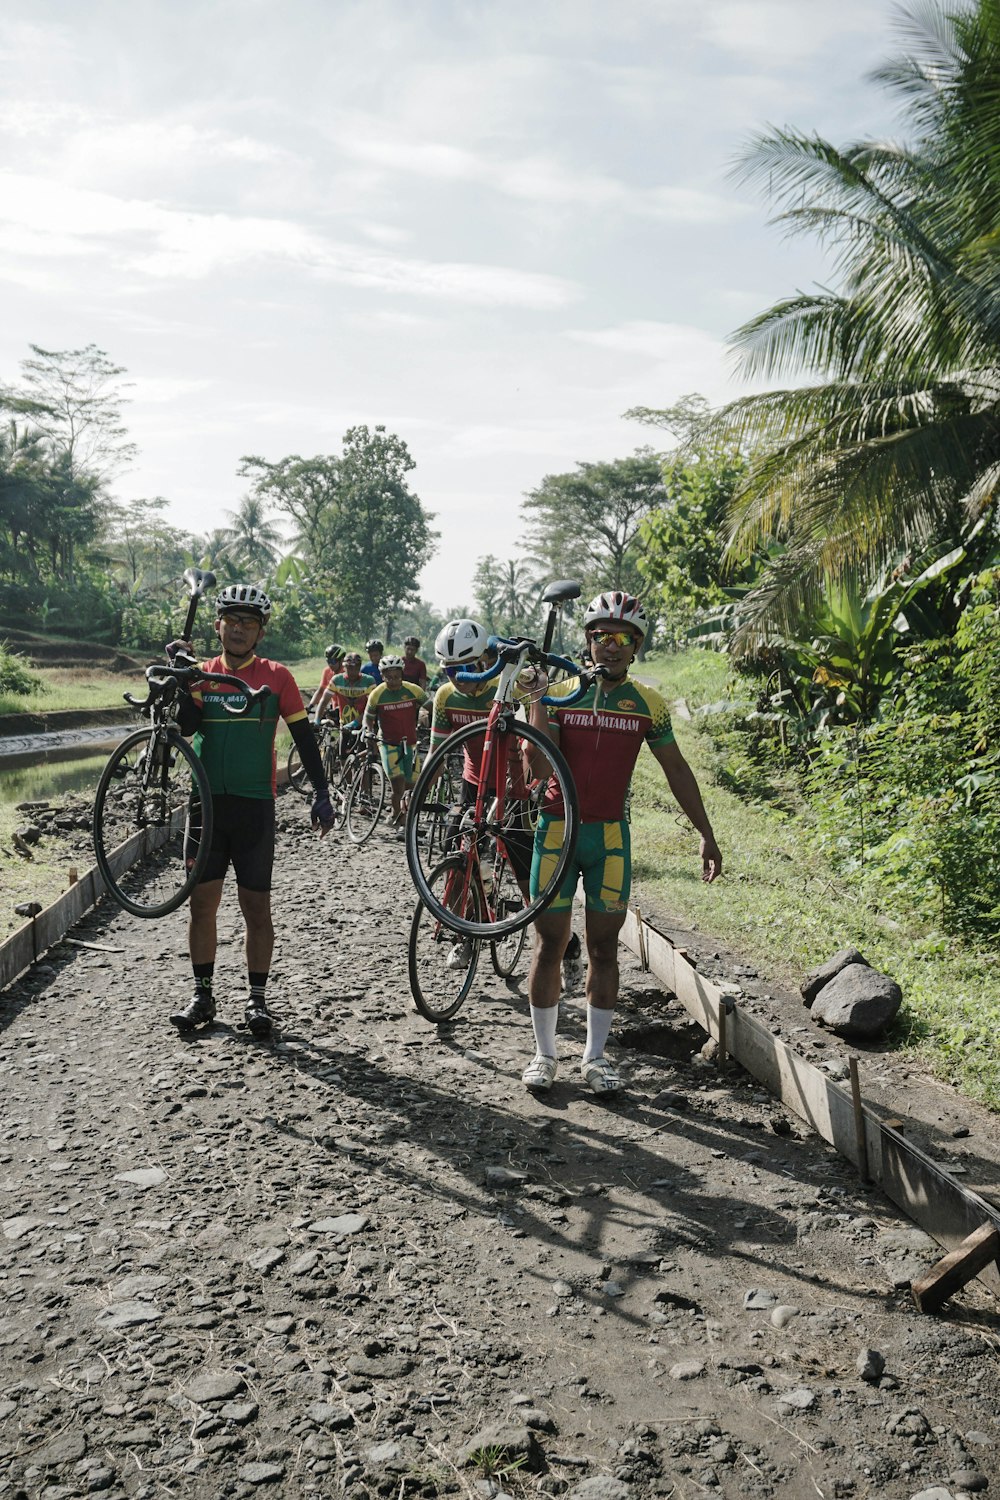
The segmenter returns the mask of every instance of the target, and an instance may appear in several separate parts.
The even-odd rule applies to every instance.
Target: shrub
[[[0,695],[28,696],[41,686],[41,680],[30,671],[24,658],[11,650],[6,642],[0,642]]]

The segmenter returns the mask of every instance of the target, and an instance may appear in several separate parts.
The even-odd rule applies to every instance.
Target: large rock
[[[868,1038],[882,1035],[897,1014],[902,998],[901,989],[895,981],[862,963],[851,963],[844,968],[825,985],[813,1004],[811,1014],[814,1020],[845,1037]]]
[[[837,952],[832,958],[822,965],[808,971],[801,987],[801,991],[805,1005],[811,1005],[824,987],[847,966],[856,964],[863,965],[867,963],[860,951],[853,947],[847,947]]]

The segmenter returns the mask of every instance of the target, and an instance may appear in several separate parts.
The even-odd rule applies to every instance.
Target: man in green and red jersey
[[[369,694],[363,722],[365,732],[379,735],[382,764],[391,786],[393,825],[400,828],[404,814],[403,795],[415,782],[420,769],[416,746],[417,721],[419,710],[428,700],[423,688],[403,680],[403,660],[397,656],[384,656],[380,664],[383,680]]]
[[[217,596],[215,628],[223,650],[203,668],[236,676],[252,690],[267,685],[271,695],[247,718],[228,715],[223,704],[241,702],[239,688],[209,681],[193,691],[178,718],[183,733],[194,733],[193,747],[207,771],[213,806],[213,833],[209,861],[190,899],[189,946],[195,982],[194,998],[168,1018],[183,1033],[216,1018],[212,987],[217,944],[217,915],[222,899],[224,877],[231,861],[236,873],[238,901],[246,923],[246,956],[250,988],[245,1023],[254,1035],[268,1035],[272,1022],[265,995],[274,941],[270,894],[275,838],[276,777],[274,743],[279,716],[287,723],[316,794],[312,806],[312,825],[327,833],[334,820],[322,763],[299,690],[288,668],[255,655],[270,614],[270,600],[257,585],[233,584]],[[186,643],[173,642],[167,652],[175,656]]]
[[[480,623],[467,619],[448,621],[436,638],[435,651],[447,679],[435,692],[431,715],[431,752],[458,729],[482,721],[483,733],[464,740],[462,777],[458,805],[452,809],[446,832],[446,842],[457,836],[462,812],[474,805],[478,797],[486,722],[493,700],[496,679],[467,684],[454,681],[460,672],[479,673],[496,664],[497,652],[489,646],[489,634]],[[532,853],[532,836],[516,806],[517,826],[509,825],[503,840],[516,880],[526,900],[528,895]],[[512,744],[510,771],[511,796],[526,806],[527,794],[520,757]],[[470,938],[457,939],[447,961],[448,967],[467,968],[474,954]],[[518,701],[527,703],[526,695],[518,693]]]
[[[556,1073],[556,1039],[561,961],[570,927],[572,904],[578,879],[582,874],[586,899],[587,987],[587,1041],[581,1068],[583,1079],[599,1095],[617,1090],[622,1081],[604,1051],[619,990],[618,938],[626,916],[630,885],[630,845],[626,806],[632,772],[642,744],[646,743],[659,763],[677,803],[699,833],[703,880],[712,881],[721,873],[722,862],[695,777],[675,743],[667,704],[657,692],[633,680],[627,673],[649,625],[638,599],[620,591],[607,591],[592,601],[585,613],[586,646],[593,663],[605,670],[581,701],[565,708],[532,702],[531,721],[559,745],[569,765],[578,792],[581,824],[575,859],[554,901],[535,922],[537,937],[529,978],[529,999],[536,1053],[521,1079],[530,1090],[550,1089]],[[531,883],[532,895],[546,884],[562,842],[562,802],[552,781],[536,834]],[[575,678],[555,689],[553,695],[568,696],[580,685]]]
[[[464,742],[461,799],[461,810],[474,805],[478,794],[486,720],[494,698],[495,679],[480,683],[460,684],[453,679],[461,672],[482,672],[497,661],[496,651],[489,647],[488,632],[478,623],[467,618],[446,623],[435,641],[435,651],[448,679],[434,695],[431,719],[431,751],[435,750],[455,730],[480,721],[484,724],[483,735],[471,737]],[[529,833],[511,830],[505,841],[516,878],[527,898],[531,861],[532,840]],[[527,799],[522,767],[512,750],[511,785],[514,798]],[[528,696],[518,690],[517,701],[526,705]]]
[[[343,671],[333,676],[317,704],[317,717],[321,718],[329,703],[338,709],[341,730],[339,750],[341,759],[348,754],[360,729],[368,698],[374,687],[372,678],[363,673],[360,653],[350,652],[344,657]]]

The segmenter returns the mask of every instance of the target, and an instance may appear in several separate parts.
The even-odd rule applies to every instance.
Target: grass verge
[[[870,963],[893,976],[903,988],[904,1002],[889,1042],[901,1051],[908,1051],[934,1074],[994,1109],[1000,1109],[1000,1008],[995,981],[996,956],[947,936],[903,911],[872,913],[853,886],[817,850],[812,840],[808,808],[779,770],[774,778],[775,799],[745,798],[721,784],[719,761],[708,733],[698,727],[697,706],[725,697],[726,661],[709,653],[693,652],[642,664],[637,675],[657,686],[671,702],[684,698],[695,717],[688,721],[674,713],[676,738],[700,782],[724,860],[725,876],[710,887],[701,883],[696,835],[680,816],[655,761],[642,755],[634,777],[633,824],[634,873],[643,910],[655,905],[684,924],[713,935],[739,951],[777,981],[798,986],[805,971],[850,943],[860,948]]]

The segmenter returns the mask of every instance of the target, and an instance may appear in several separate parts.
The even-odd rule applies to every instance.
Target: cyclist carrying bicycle
[[[566,709],[532,702],[530,721],[560,747],[572,772],[579,798],[581,827],[575,858],[556,898],[535,921],[537,936],[529,978],[529,1000],[536,1052],[521,1078],[527,1089],[549,1090],[557,1072],[556,1041],[561,962],[570,928],[575,889],[582,874],[586,903],[587,985],[587,1042],[581,1066],[582,1078],[596,1094],[619,1090],[622,1079],[604,1052],[619,992],[618,941],[627,911],[631,875],[630,844],[626,805],[631,775],[642,744],[646,743],[659,763],[678,805],[699,833],[703,880],[712,881],[721,873],[722,859],[693,773],[675,742],[667,705],[658,693],[629,677],[629,668],[649,628],[640,600],[622,591],[605,591],[589,604],[584,619],[587,652],[594,665],[604,670],[582,699]],[[561,803],[551,786],[536,831],[531,880],[532,895],[544,885],[561,843]],[[551,696],[569,696],[580,686],[577,678],[552,688]],[[546,680],[540,672],[536,689]]]
[[[279,715],[287,723],[315,792],[311,811],[313,827],[327,833],[334,821],[325,774],[299,690],[288,668],[255,655],[270,616],[271,602],[262,587],[239,583],[224,588],[217,597],[215,629],[221,644],[221,654],[204,664],[205,672],[223,672],[239,678],[249,688],[270,687],[270,693],[253,719],[233,718],[224,711],[224,700],[237,701],[239,689],[219,682],[195,688],[182,704],[178,725],[184,735],[194,733],[193,747],[207,771],[214,811],[211,853],[201,879],[190,898],[189,946],[196,990],[189,1003],[168,1017],[182,1033],[215,1020],[216,1008],[212,990],[217,944],[217,915],[222,899],[224,877],[231,862],[235,870],[239,904],[245,920],[249,993],[245,1013],[246,1025],[255,1036],[269,1035],[273,1019],[266,1005],[266,988],[274,942],[270,891],[275,842],[275,772],[274,743]],[[188,642],[174,641],[167,648],[168,658],[176,661],[189,652]]]
[[[392,655],[383,657],[381,667],[383,681],[369,693],[362,727],[368,735],[378,732],[383,767],[391,786],[393,826],[401,829],[404,816],[404,795],[415,782],[420,768],[416,747],[417,722],[419,710],[429,700],[422,688],[403,679],[404,663],[402,658]]]

